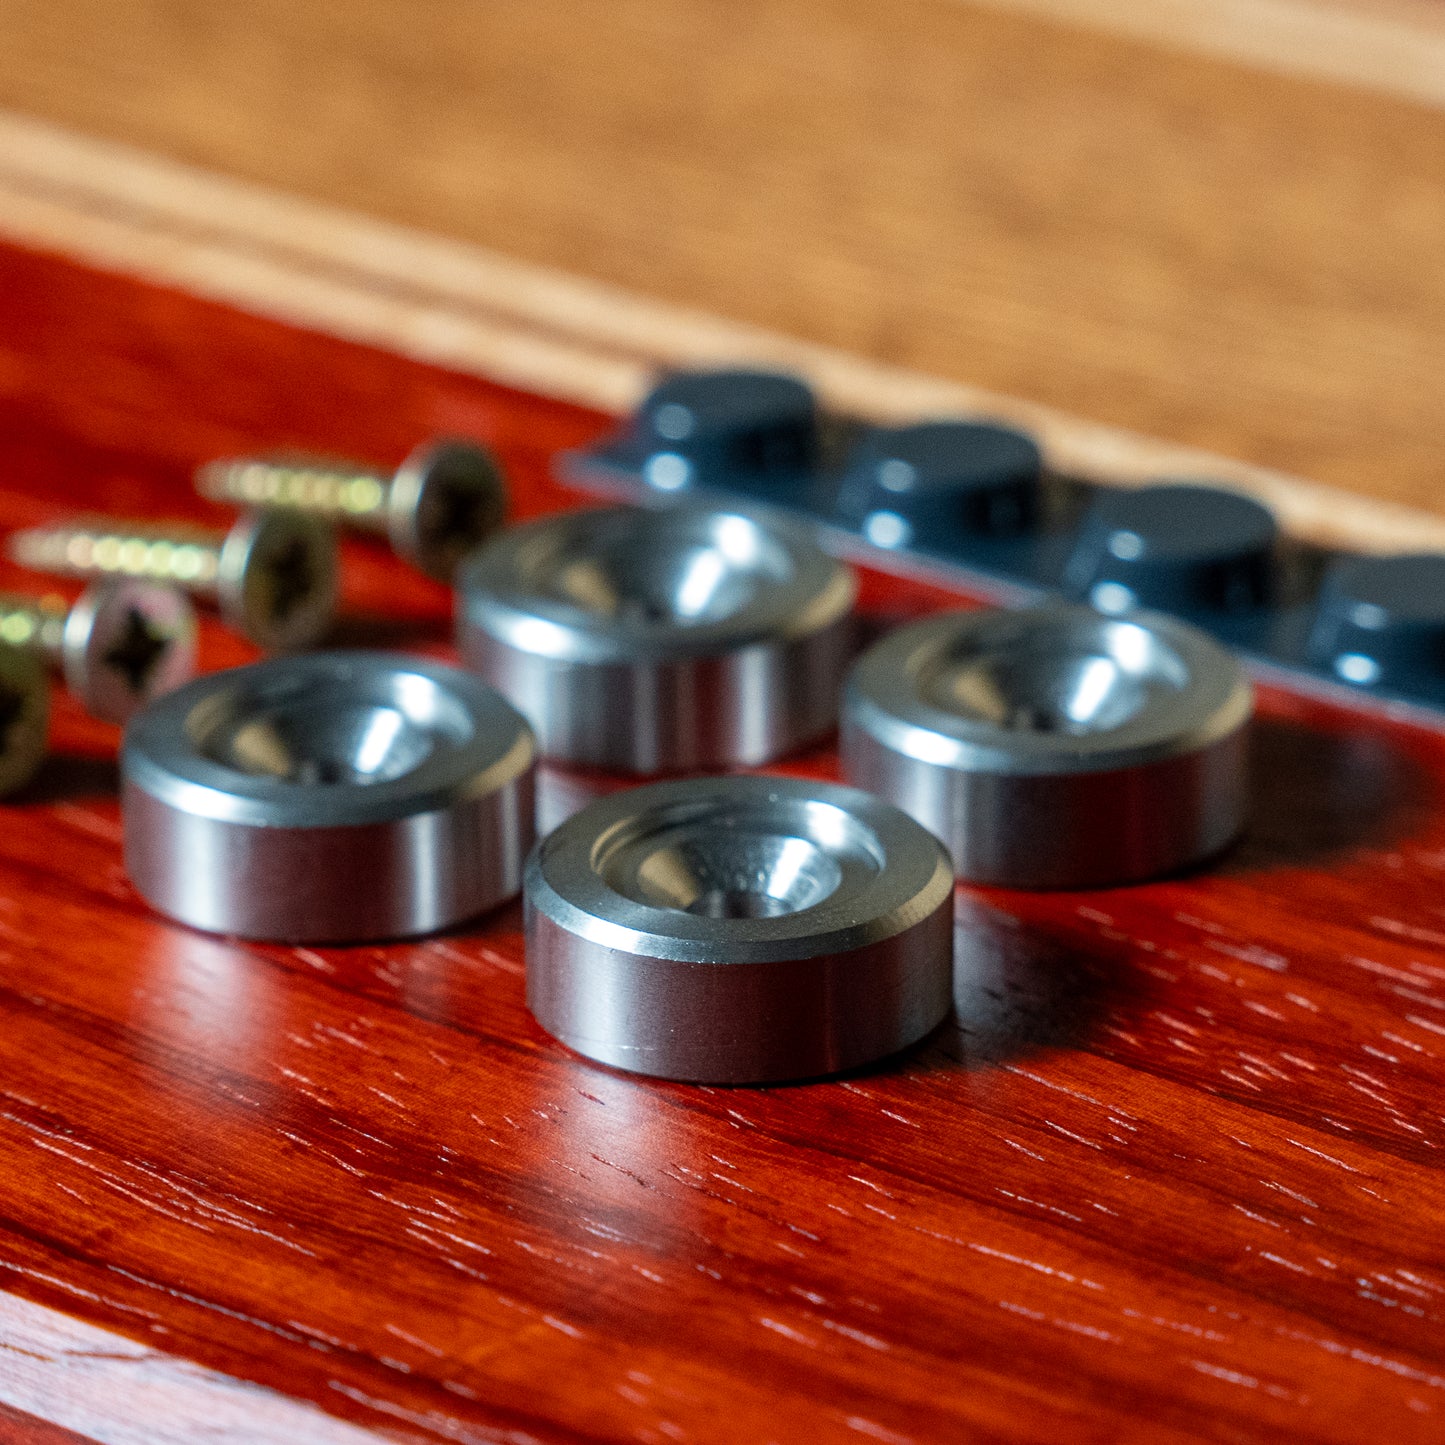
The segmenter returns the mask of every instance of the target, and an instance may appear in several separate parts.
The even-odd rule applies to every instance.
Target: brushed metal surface
[[[1236,659],[1197,629],[1155,613],[1109,618],[1082,607],[1052,604],[1019,612],[985,611],[938,615],[891,633],[858,659],[847,681],[841,743],[847,780],[895,803],[944,840],[960,878],[1032,889],[1101,886],[1149,877],[1200,861],[1228,845],[1243,824],[1246,804],[1248,727],[1253,693]]]
[[[801,527],[746,509],[681,504],[660,509],[619,507],[553,516],[503,533],[461,568],[458,612],[459,642],[464,658],[530,719],[546,756],[636,775],[759,764],[824,736],[835,725],[856,584],[848,569],[824,553]]]
[[[584,809],[539,844],[525,873],[528,1005],[542,1026],[578,1053],[615,1067],[660,1077],[713,1083],[755,1083],[826,1075],[888,1056],[925,1036],[949,1010],[952,981],[953,877],[943,847],[901,811],[854,789],[801,779],[737,776],[669,781],[610,795]]]
[[[203,930],[299,942],[348,941],[423,934],[485,911],[520,891],[522,863],[533,838],[533,738],[524,720],[495,692],[467,673],[414,658],[360,652],[324,653],[266,662],[207,676],[168,696],[137,717],[127,731],[122,756],[126,868],[139,891],[160,911]]]

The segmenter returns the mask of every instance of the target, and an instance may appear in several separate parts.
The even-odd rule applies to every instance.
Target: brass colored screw
[[[245,515],[226,533],[195,527],[133,525],[102,519],[32,528],[11,535],[8,548],[12,559],[23,566],[60,575],[134,578],[169,583],[217,603],[224,621],[267,650],[293,650],[312,644],[326,631],[334,614],[338,582],[334,536],[322,522],[301,512],[282,510]]]
[[[505,509],[505,485],[495,459],[481,447],[466,441],[440,440],[415,449],[393,476],[358,464],[320,459],[234,458],[211,461],[197,470],[196,485],[202,496],[247,507],[289,507],[316,514],[331,522],[387,535],[396,554],[440,580],[450,581],[459,561],[500,525]]]
[[[196,628],[192,606],[176,588],[144,580],[118,579],[93,583],[73,606],[56,597],[33,598],[16,594],[0,594],[0,643],[34,649],[54,669],[60,671],[68,686],[94,716],[122,724],[152,699],[188,680],[195,672]]]
[[[32,647],[0,645],[0,797],[15,792],[31,779],[47,752],[50,689],[43,662],[38,651]]]

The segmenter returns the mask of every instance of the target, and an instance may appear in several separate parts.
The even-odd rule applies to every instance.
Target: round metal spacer
[[[733,776],[669,781],[614,794],[585,808],[544,840],[527,862],[526,887],[527,1003],[543,1027],[575,1051],[605,1064],[651,1076],[710,1083],[760,1083],[819,1076],[868,1063],[905,1048],[935,1028],[951,1006],[953,872],[939,842],[895,807],[847,787],[792,778]]]
[[[121,754],[126,869],[138,890],[157,910],[205,931],[296,942],[356,941],[426,934],[488,910],[519,892],[523,860],[533,840],[534,740],[524,720],[498,695],[470,674],[414,657],[347,651],[273,660],[209,675],[159,700],[129,724]]]
[[[553,515],[498,536],[464,564],[459,577],[459,643],[464,657],[532,721],[544,756],[637,774],[759,764],[825,735],[835,723],[856,584],[850,571],[822,551],[803,529],[760,513],[683,504],[655,509],[623,507]]]
[[[1238,662],[1208,636],[1188,625],[1154,613],[1113,619],[1076,605],[1054,604],[1023,611],[985,611],[937,615],[892,633],[859,658],[848,681],[843,704],[842,755],[847,780],[895,802],[947,844],[960,878],[1026,888],[1094,887],[1137,880],[1198,862],[1226,846],[1241,828],[1246,808],[1246,743],[1253,693]]]

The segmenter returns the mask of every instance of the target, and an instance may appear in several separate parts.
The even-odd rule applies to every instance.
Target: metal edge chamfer
[[[533,833],[535,741],[524,719],[492,689],[468,673],[421,659],[381,653],[333,652],[270,660],[206,676],[161,699],[130,723],[122,749],[123,815],[126,867],[136,888],[160,912],[205,931],[292,942],[347,942],[422,935],[485,912],[517,894]]]
[[[44,662],[36,651],[27,647],[0,643],[0,797],[14,794],[34,777],[47,753],[50,709],[50,685]]]
[[[506,486],[496,459],[481,446],[462,440],[445,439],[420,446],[407,457],[389,486],[387,508],[388,536],[395,551],[420,569],[442,582],[451,582],[461,561],[501,526],[506,510]]]
[[[459,645],[466,661],[502,691],[533,723],[544,756],[640,775],[763,763],[826,735],[836,723],[838,694],[847,660],[856,583],[851,571],[821,550],[803,528],[758,511],[682,503],[657,509],[624,507],[558,514],[505,532],[472,556],[459,573]]]
[[[322,639],[334,619],[339,589],[339,569],[334,532],[327,524],[297,509],[271,508],[245,514],[226,535],[219,552],[217,596],[224,621],[264,650],[284,652],[305,649]]]
[[[610,795],[577,814],[539,844],[526,865],[526,972],[528,1005],[541,1026],[573,1050],[600,1063],[650,1076],[704,1083],[750,1084],[823,1076],[885,1058],[923,1038],[945,1017],[952,999],[954,875],[938,840],[892,805],[848,787],[793,778],[734,776],[667,781]]]
[[[176,588],[160,583],[128,578],[93,583],[66,613],[61,636],[60,663],[67,687],[95,717],[122,724],[150,702],[190,680],[196,669],[197,624],[194,610],[186,596]]]
[[[938,615],[899,629],[862,654],[849,675],[843,702],[841,749],[846,779],[897,804],[943,840],[962,879],[1023,888],[1082,888],[1136,881],[1201,861],[1224,848],[1243,826],[1247,805],[1247,733],[1253,705],[1252,688],[1235,658],[1197,628],[1154,613],[1109,617],[1080,606],[1053,604],[1016,612],[991,610]]]

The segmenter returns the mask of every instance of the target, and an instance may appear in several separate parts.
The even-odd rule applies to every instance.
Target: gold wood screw
[[[441,581],[450,581],[459,561],[499,526],[506,508],[505,484],[493,456],[474,443],[442,439],[415,449],[393,476],[351,462],[301,458],[225,458],[204,464],[196,473],[196,486],[204,497],[237,505],[296,508],[339,524],[386,535],[397,554]]]
[[[0,797],[14,793],[33,777],[47,752],[50,705],[50,689],[40,652],[32,647],[0,644]]]
[[[22,566],[57,575],[140,579],[171,584],[217,604],[225,621],[266,650],[289,650],[309,646],[327,630],[334,614],[338,581],[334,536],[318,519],[300,512],[280,510],[245,515],[227,532],[185,526],[157,527],[98,519],[27,529],[10,535],[8,546],[11,558]]]
[[[93,715],[121,724],[155,697],[187,681],[195,673],[195,615],[187,599],[173,587],[144,580],[118,579],[93,583],[72,606],[60,598],[0,594],[0,643],[32,649],[65,678],[67,685]]]

